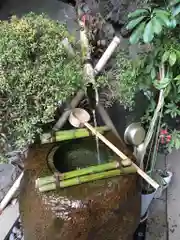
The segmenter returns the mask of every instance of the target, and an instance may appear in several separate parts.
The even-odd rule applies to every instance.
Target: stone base
[[[33,147],[29,152],[25,167],[24,178],[21,185],[20,202],[20,209],[23,227],[24,227],[24,238],[27,240],[53,240],[121,240],[129,240],[137,228],[140,218],[140,192],[138,176],[135,174],[117,177],[104,180],[100,180],[56,191],[40,194],[35,188],[35,179],[43,172],[47,171],[47,175],[49,175],[46,161],[47,155],[53,145],[46,145],[38,147]]]

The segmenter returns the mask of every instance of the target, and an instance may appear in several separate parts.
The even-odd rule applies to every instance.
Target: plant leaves
[[[147,16],[149,12],[147,9],[137,9],[137,10],[128,14],[128,18],[135,18],[142,15],[145,16]]]
[[[177,75],[174,79],[176,81],[178,82],[175,84],[180,85],[180,75]]]
[[[145,17],[146,16],[142,16],[140,17],[136,18],[138,19],[131,20],[128,24],[126,28],[129,30],[130,30],[136,27]]]
[[[153,10],[153,14],[154,13],[157,15],[164,15],[168,16],[171,14],[167,11],[162,9],[159,9],[157,8]]]
[[[180,0],[174,0],[170,2],[169,6],[173,6],[179,3],[180,3]]]
[[[154,80],[156,77],[156,71],[154,67],[153,67],[151,71],[151,78]]]
[[[171,52],[167,51],[163,54],[162,59],[162,61],[163,63],[167,61],[169,57],[170,53]]]
[[[171,54],[170,52],[169,58],[169,62],[170,66],[173,66],[175,64],[177,57],[176,58],[176,54],[177,53],[173,52]]]
[[[164,97],[167,97],[168,96],[170,92],[172,87],[171,87],[170,83],[166,88],[164,93]]]
[[[178,15],[180,12],[180,4],[172,10],[172,12],[174,17]]]
[[[177,22],[175,18],[174,18],[170,20],[168,26],[168,27],[173,28],[175,28],[177,24]]]
[[[135,29],[131,35],[130,39],[130,43],[132,44],[136,44],[140,39],[141,37],[142,39],[142,34],[144,30],[145,26],[145,22],[142,23]]]
[[[153,28],[152,21],[149,21],[146,26],[144,31],[143,38],[144,42],[147,43],[151,42],[152,41],[154,37],[154,33]]]
[[[180,147],[180,141],[177,137],[175,141],[175,147],[177,151]]]
[[[169,16],[168,16],[164,14],[160,14],[160,13],[156,15],[156,18],[160,21],[162,25],[169,26],[170,21]]]
[[[154,33],[159,34],[162,30],[162,24],[160,20],[156,17],[155,16],[152,20],[153,29]]]
[[[146,66],[146,73],[150,73],[153,66],[153,64],[150,64]]]
[[[159,90],[166,88],[169,84],[171,80],[169,78],[165,78],[160,81],[158,80],[154,81],[154,85],[156,89],[157,88]]]

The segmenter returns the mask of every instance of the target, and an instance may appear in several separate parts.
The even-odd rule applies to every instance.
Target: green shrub
[[[5,134],[8,140],[14,148],[21,148],[26,144],[32,143],[36,135],[40,133],[43,124],[52,121],[58,102],[66,100],[73,95],[82,84],[82,70],[80,54],[77,49],[77,47],[72,38],[69,34],[65,26],[47,18],[45,15],[36,15],[32,13],[19,19],[14,17],[8,22],[0,21],[0,132]],[[70,58],[64,48],[61,42],[64,38],[68,38],[73,45],[76,54],[74,58]]]
[[[136,62],[131,59],[128,52],[121,50],[117,52],[117,53],[113,60],[113,65],[111,69],[105,75],[100,78],[96,79],[100,87],[104,86],[104,87],[108,89],[109,94],[108,99],[109,102],[117,101],[125,107],[123,108],[127,108],[131,110],[134,106],[135,103],[134,98],[135,100],[135,95],[139,90],[139,83],[138,81],[140,66],[137,65]]]

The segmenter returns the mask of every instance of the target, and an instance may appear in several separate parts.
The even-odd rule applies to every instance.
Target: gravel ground
[[[23,232],[20,217],[15,223],[13,227],[10,231],[8,235],[5,240],[21,240],[25,239],[23,237]]]

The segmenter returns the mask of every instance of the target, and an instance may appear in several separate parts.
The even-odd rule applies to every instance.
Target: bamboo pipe
[[[59,182],[59,186],[60,188],[64,188],[73,186],[88,182],[89,182],[102,179],[114,177],[121,175],[134,173],[135,172],[135,168],[132,166],[130,167],[124,168],[123,170],[121,169],[117,169],[103,172],[92,174],[87,175],[83,176],[75,177],[70,179],[64,180]],[[57,186],[57,184],[55,183],[48,183],[50,184],[42,185],[43,186],[39,187],[39,191],[42,192],[56,190]]]
[[[115,50],[118,46],[121,41],[121,38],[119,38],[116,36],[115,36],[110,44],[99,60],[96,66],[95,65],[94,73],[95,77],[99,72],[101,72],[104,67],[114,52]],[[64,125],[68,118],[73,108],[76,108],[77,106],[84,96],[85,92],[83,90],[79,90],[76,95],[72,100],[70,104],[70,109],[66,110],[59,119],[56,123],[53,128],[53,131],[56,131],[60,129]]]
[[[41,140],[41,144],[56,142],[58,142],[72,139],[76,139],[88,137],[92,135],[92,133],[87,130],[89,129],[85,128],[81,128],[83,129],[76,129],[68,130],[58,131],[54,133],[46,133],[42,134],[40,138]],[[97,127],[97,131],[101,133],[105,133],[103,132],[108,131],[111,129],[107,126],[100,126],[102,127]]]
[[[103,68],[107,62],[110,58],[112,54],[120,43],[121,39],[119,37],[115,36],[104,53],[101,58],[100,60],[95,67],[94,71],[95,73],[96,76]]]
[[[84,123],[85,128],[86,127],[103,142],[112,150],[120,157],[123,159],[121,160],[129,160],[129,158],[116,147],[107,139],[101,134],[94,129],[89,123]],[[143,178],[152,186],[156,189],[160,188],[159,187],[159,184],[156,182],[149,176],[139,167],[133,162],[131,160],[132,165],[136,168],[138,174]],[[122,163],[123,165],[123,162]]]
[[[98,165],[96,166],[92,166],[68,172],[62,173],[58,173],[58,177],[60,181],[70,179],[75,177],[79,177],[84,175],[88,175],[102,172],[110,170],[119,168],[120,166],[119,162],[117,161],[113,161],[108,163]],[[53,176],[50,176],[39,178],[36,180],[36,182],[35,186],[39,188],[45,185],[56,182],[56,178],[55,175],[51,175]],[[122,173],[126,173],[128,168],[123,168],[122,170],[121,168]],[[132,166],[129,168],[133,170],[133,167]],[[134,172],[136,172],[136,170],[134,167]]]

